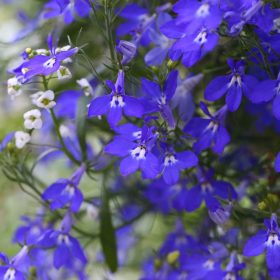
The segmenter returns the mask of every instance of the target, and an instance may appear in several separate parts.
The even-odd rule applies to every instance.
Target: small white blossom
[[[67,67],[63,66],[60,66],[58,70],[57,71],[57,76],[59,80],[71,78],[72,76],[71,72],[70,71]]]
[[[22,86],[21,84],[16,77],[15,77],[8,79],[7,83],[7,87],[8,93],[11,97],[13,100],[16,96],[20,96],[18,95],[22,94],[22,90],[21,86]]]
[[[40,129],[42,126],[41,112],[37,109],[34,109],[27,112],[23,115],[24,119],[24,125],[26,129]]]
[[[50,109],[54,107],[56,104],[55,100],[54,102],[55,95],[53,91],[49,90],[48,90],[44,92],[39,92],[33,95],[32,98],[35,105],[40,108]]]
[[[15,132],[15,144],[18,149],[22,149],[31,139],[31,138],[30,134],[27,133],[22,131],[19,131]]]
[[[93,95],[93,91],[91,86],[87,79],[83,78],[79,80],[77,80],[77,84],[81,87],[84,92],[85,95],[88,96]]]

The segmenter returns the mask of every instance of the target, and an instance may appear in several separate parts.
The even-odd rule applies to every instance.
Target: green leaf
[[[100,239],[103,252],[106,262],[111,272],[116,272],[118,267],[117,249],[117,245],[116,241],[115,232],[112,222],[112,218],[107,194],[105,188],[104,189],[104,190],[101,209],[100,214]]]
[[[86,96],[82,96],[79,100],[78,104],[76,122],[76,126],[79,144],[82,152],[82,157],[83,161],[85,161],[87,156],[86,134],[86,129],[87,111],[87,105],[89,101],[87,97]]]

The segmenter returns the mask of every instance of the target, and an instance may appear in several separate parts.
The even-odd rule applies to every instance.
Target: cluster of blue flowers
[[[43,4],[34,19],[25,17],[23,30],[16,36],[15,41],[28,37],[44,25],[49,35],[43,34],[47,48],[28,47],[21,54],[22,61],[16,68],[8,69],[9,77],[7,84],[8,94],[15,103],[18,95],[26,95],[29,109],[23,116],[23,128],[7,135],[0,144],[0,163],[4,174],[39,202],[39,207],[33,217],[23,216],[23,224],[15,230],[13,241],[21,246],[18,254],[10,259],[4,253],[0,254],[0,278],[6,280],[43,279],[90,279],[89,269],[94,251],[90,246],[95,238],[100,240],[101,250],[96,256],[96,262],[105,262],[111,278],[118,267],[128,265],[126,255],[138,246],[139,236],[134,234],[137,225],[141,225],[143,216],[159,214],[175,228],[153,252],[147,252],[140,280],[203,280],[280,279],[280,232],[277,222],[280,205],[279,193],[280,151],[277,135],[280,131],[280,3],[276,0],[180,0],[175,3],[164,1],[129,1],[51,0]],[[46,185],[48,168],[58,160],[63,159],[69,172],[68,178],[60,178]],[[85,226],[88,217],[96,222],[97,230]],[[96,183],[97,193],[85,187]],[[39,165],[44,166],[45,174],[36,172]]]

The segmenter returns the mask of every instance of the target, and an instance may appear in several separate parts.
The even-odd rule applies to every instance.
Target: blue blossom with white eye
[[[142,172],[143,179],[153,179],[159,174],[160,170],[159,162],[157,157],[152,153],[152,149],[154,145],[156,139],[156,135],[153,127],[148,127],[145,125],[140,131],[136,131],[133,133],[131,133],[131,127],[126,127],[128,133],[121,133],[125,135],[129,135],[129,137],[120,135],[115,137],[113,141],[106,146],[104,150],[107,153],[120,157],[124,157],[120,164],[120,171],[121,175],[126,176],[136,172],[139,168]]]
[[[27,278],[27,274],[29,266],[29,262],[28,257],[29,247],[27,246],[23,246],[19,253],[10,260],[8,258],[5,254],[1,253],[0,254],[0,262],[3,263],[0,267],[0,278],[4,280],[26,280]]]
[[[210,101],[214,101],[222,97],[226,92],[226,103],[229,111],[233,112],[239,108],[242,98],[242,93],[249,98],[252,90],[254,89],[257,83],[257,79],[253,76],[244,74],[244,62],[242,61],[235,62],[231,59],[228,59],[228,64],[232,70],[231,74],[223,76],[219,76],[213,79],[208,85],[205,90],[205,99]]]
[[[131,116],[141,118],[143,114],[143,107],[141,103],[137,98],[129,96],[125,94],[124,81],[124,72],[120,69],[116,83],[114,85],[112,81],[107,81],[107,85],[112,91],[110,94],[103,96],[98,97],[92,100],[89,107],[88,114],[89,117],[98,117],[96,116],[107,114],[108,122],[112,127],[117,125],[120,121],[123,113],[127,116]]]
[[[61,223],[59,230],[50,229],[46,231],[39,241],[38,245],[44,248],[50,248],[54,247],[55,249],[53,259],[53,265],[57,270],[63,266],[71,266],[73,264],[73,260],[78,260],[83,265],[87,263],[87,259],[83,250],[78,240],[71,235],[70,233],[72,226],[73,222],[72,220],[71,213],[67,212]]]
[[[39,54],[22,63],[21,65],[14,69],[13,68],[13,73],[15,73],[17,79],[23,83],[27,82],[29,80],[33,77],[39,75],[48,76],[59,70],[61,63],[65,60],[69,58],[78,52],[78,48],[72,48],[68,46],[61,48],[57,48],[53,43],[53,38],[50,34],[48,38],[49,54]]]
[[[169,104],[176,91],[177,83],[178,72],[176,70],[169,72],[162,89],[159,84],[155,82],[148,80],[144,78],[142,80],[142,89],[145,94],[143,103],[145,108],[145,113],[150,114],[150,113],[159,112],[163,118],[168,124],[172,128],[174,128],[176,124],[171,108]]]
[[[266,249],[266,262],[269,270],[273,275],[276,271],[280,271],[280,265],[279,261],[280,257],[280,232],[277,221],[277,216],[273,213],[271,216],[270,220],[266,219],[265,218],[264,223],[268,230],[259,230],[257,234],[249,239],[246,243],[243,249],[243,255],[249,257],[256,256],[262,254]]]
[[[207,118],[203,118],[197,117],[192,118],[189,123],[185,126],[184,131],[192,136],[197,139],[193,146],[194,150],[198,153],[200,153],[207,148],[211,148],[214,152],[218,154],[222,154],[225,147],[230,141],[230,136],[228,132],[224,126],[225,117],[227,112],[227,106],[223,106],[223,107],[213,114],[210,113],[206,105],[202,102],[200,102],[200,107],[202,111],[206,114]]]
[[[83,175],[85,171],[85,166],[83,165],[77,169],[70,179],[60,179],[48,187],[42,194],[42,198],[47,201],[51,201],[50,208],[54,210],[61,208],[69,204],[70,208],[73,212],[78,212],[80,208],[83,201],[83,196],[82,192],[77,188]]]
[[[49,19],[60,16],[63,16],[65,24],[70,24],[75,20],[75,16],[77,15],[82,18],[87,17],[89,14],[91,10],[90,1],[88,0],[50,0],[49,2],[45,4],[44,9],[42,14],[45,19]]]

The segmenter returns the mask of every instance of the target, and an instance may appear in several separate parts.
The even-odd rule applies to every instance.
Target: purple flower
[[[74,212],[78,212],[83,201],[83,194],[78,188],[79,183],[85,171],[85,166],[83,165],[72,175],[71,179],[60,179],[58,180],[47,188],[42,195],[43,200],[50,200],[51,202],[50,206],[52,210],[55,210],[63,207],[69,203],[70,209]]]
[[[265,102],[269,101],[273,99],[272,106],[272,111],[274,116],[279,120],[280,120],[280,71],[276,80],[266,80],[262,81],[257,84],[256,85],[254,89],[249,96],[251,101],[254,103],[258,103]]]
[[[49,55],[41,54],[35,56],[27,61],[23,63],[12,71],[16,74],[16,76],[21,82],[25,82],[37,75],[42,75],[47,76],[57,71],[60,67],[62,62],[66,59],[72,56],[78,52],[78,48],[72,48],[69,46],[60,49],[53,45],[53,39],[51,35],[48,38],[49,51],[50,53]]]
[[[47,230],[40,240],[39,245],[45,248],[50,248],[55,247],[53,262],[54,267],[57,269],[61,268],[63,266],[71,266],[73,263],[73,259],[77,259],[82,265],[86,264],[87,260],[82,248],[78,240],[70,235],[70,231],[72,226],[72,220],[70,215],[71,214],[67,212],[62,222],[59,230],[55,230],[51,229]]]
[[[202,170],[198,170],[198,174],[199,182],[197,186],[191,188],[188,192],[185,197],[185,209],[188,211],[193,211],[200,207],[203,200],[204,200],[207,207],[209,211],[215,211],[222,204],[217,200],[217,196],[224,199],[228,199],[229,197],[232,199],[236,199],[237,195],[234,189],[230,183],[222,180],[215,180],[211,170],[206,173]]]
[[[280,257],[280,231],[278,226],[276,214],[272,214],[270,220],[266,219],[265,218],[264,223],[268,230],[260,230],[256,235],[252,237],[247,241],[243,250],[243,255],[248,257],[255,256],[262,254],[266,249],[266,260],[267,266],[270,272],[280,271],[280,265],[279,261]]]
[[[176,124],[172,113],[170,105],[168,104],[171,100],[176,91],[177,83],[178,72],[175,70],[170,72],[166,80],[162,89],[157,83],[148,80],[144,78],[142,80],[142,89],[146,96],[145,97],[146,102],[145,103],[145,113],[160,112],[162,117],[168,124],[172,128],[174,128]]]
[[[113,91],[109,94],[104,96],[96,97],[90,104],[88,114],[89,117],[97,116],[107,114],[108,121],[111,126],[116,126],[122,118],[123,111],[125,115],[130,116],[141,118],[143,114],[143,107],[141,103],[137,98],[125,95],[124,80],[124,72],[120,69],[116,83],[114,85],[111,81],[107,81],[107,85]]]
[[[169,185],[171,185],[176,184],[179,179],[180,173],[182,170],[193,167],[198,164],[198,159],[196,155],[192,152],[191,151],[177,152],[174,151],[169,149],[170,150],[167,150],[164,156],[162,164],[162,175],[165,182]]]
[[[214,78],[208,85],[205,90],[205,99],[210,101],[214,101],[222,97],[227,92],[226,99],[226,103],[229,111],[233,112],[239,108],[242,98],[242,94],[248,97],[255,86],[257,82],[257,79],[250,75],[244,75],[244,62],[242,61],[235,62],[231,59],[228,59],[228,64],[232,70],[231,74]]]
[[[128,63],[135,57],[137,48],[136,49],[136,45],[132,42],[122,40],[121,39],[116,48],[119,53],[122,54],[123,57],[121,62],[123,66],[124,65]]]
[[[104,150],[107,153],[115,155],[115,156],[124,157],[120,164],[120,171],[121,175],[126,176],[137,171],[139,168],[142,172],[143,178],[147,179],[151,179],[156,177],[159,173],[159,163],[157,158],[151,151],[154,145],[156,138],[153,127],[150,128],[146,126],[143,127],[142,130],[134,131],[134,133],[131,132],[131,126],[126,126],[122,132],[123,135],[116,136],[113,141],[106,146]]]
[[[208,148],[212,148],[213,151],[218,154],[222,154],[223,150],[230,140],[230,136],[226,129],[223,125],[225,116],[227,111],[227,107],[225,106],[218,110],[213,116],[209,111],[205,104],[201,101],[200,107],[207,116],[207,118],[203,118],[195,117],[184,127],[184,132],[188,133],[197,139],[197,140],[193,146],[194,150],[198,153]]]
[[[87,17],[90,12],[91,8],[89,0],[73,0],[75,1],[69,0],[52,0],[47,3],[46,3],[44,7],[43,16],[44,18],[48,19],[62,15],[63,15],[65,24],[69,24],[73,22],[75,18],[75,14],[82,18]]]
[[[8,257],[4,254],[0,252],[0,262],[4,264],[0,267],[0,278],[4,280],[24,280],[28,279],[24,276],[27,275],[28,269],[28,262],[29,264],[28,255],[29,249],[27,246],[23,246],[19,253],[9,261]]]

